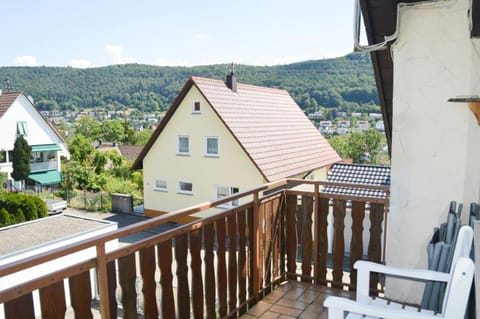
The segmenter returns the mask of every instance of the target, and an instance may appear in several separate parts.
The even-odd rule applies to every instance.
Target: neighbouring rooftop
[[[6,227],[0,229],[0,241],[3,245],[0,245],[0,257],[12,253],[30,248],[85,232],[111,225],[112,222],[105,221],[86,218],[65,214],[61,214]]]

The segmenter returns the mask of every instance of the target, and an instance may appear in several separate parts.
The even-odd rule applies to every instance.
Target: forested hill
[[[134,108],[146,112],[165,111],[172,102],[186,80],[191,76],[199,76],[220,79],[224,79],[230,68],[228,64],[188,67],[162,67],[149,65],[130,64],[84,69],[79,69],[68,67],[0,67],[0,78],[2,89],[8,79],[13,90],[22,92],[33,97],[40,110],[80,110],[88,108],[103,107],[110,109]],[[353,53],[344,57],[311,61],[277,66],[258,66],[236,65],[236,74],[239,82],[286,89],[306,112],[312,112],[321,108],[337,109],[339,111],[358,111],[369,112],[378,111],[378,101],[370,58],[367,54]]]

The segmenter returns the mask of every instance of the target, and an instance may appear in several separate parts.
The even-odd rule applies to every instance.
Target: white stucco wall
[[[167,212],[173,211],[216,199],[216,186],[220,185],[238,187],[241,192],[265,183],[264,179],[258,170],[195,86],[191,88],[143,161],[144,177],[144,201],[145,209],[149,209]],[[219,137],[219,157],[205,157],[205,136]],[[189,136],[190,144],[190,156],[177,156],[177,135],[184,135]],[[193,195],[187,195],[178,193],[178,181],[193,182]],[[154,183],[156,178],[166,180],[168,184],[168,192],[154,191]],[[193,101],[201,101],[201,114],[192,114]],[[196,218],[220,210],[216,209],[205,213],[195,214]]]
[[[17,121],[23,121],[27,122],[28,135],[25,138],[29,145],[56,144],[60,146],[61,150],[57,152],[57,170],[60,170],[60,156],[70,157],[66,145],[51,128],[46,121],[35,109],[24,95],[20,95],[12,104],[0,119],[0,126],[1,130],[0,139],[0,150],[12,150],[17,136]],[[0,171],[11,173],[12,171],[11,163],[0,164]]]
[[[399,36],[392,48],[394,68],[391,198],[386,255],[386,264],[404,267],[425,268],[427,263],[426,248],[435,227],[446,221],[450,200],[465,203],[463,217],[467,217],[469,202],[479,201],[480,171],[480,127],[466,104],[448,102],[449,98],[480,93],[480,59],[479,40],[470,40],[470,27],[468,14],[470,0],[452,0],[429,3],[401,8]],[[400,285],[396,280],[388,280],[386,285],[387,297],[412,302],[417,302],[422,290],[413,288],[410,284]]]

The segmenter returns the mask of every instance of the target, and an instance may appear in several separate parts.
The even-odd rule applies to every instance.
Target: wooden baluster
[[[49,286],[39,289],[41,308],[42,317],[45,318],[60,319],[65,317],[66,308],[65,293],[64,283],[62,279],[61,281],[54,283]]]
[[[329,203],[329,198],[320,198],[318,204],[318,213],[317,220],[318,226],[317,230],[318,230],[317,236],[318,242],[317,260],[318,264],[318,283],[325,285],[327,284],[327,271],[328,249],[328,238],[327,229],[328,225]]]
[[[175,237],[175,257],[177,264],[177,268],[176,273],[178,285],[177,288],[177,301],[178,318],[185,319],[190,318],[190,298],[188,276],[187,254],[188,252],[188,234],[184,233]]]
[[[194,318],[203,318],[203,292],[202,271],[201,254],[202,234],[201,229],[197,229],[190,233],[190,244],[192,280],[192,292],[193,312]]]
[[[205,288],[206,310],[206,314],[208,319],[212,319],[216,318],[215,307],[215,290],[216,292],[215,277],[214,255],[213,251],[215,231],[213,224],[208,224],[204,226],[204,231],[203,233],[204,237],[205,255],[204,253],[205,271]]]
[[[157,249],[158,261],[161,274],[160,280],[162,291],[161,305],[162,319],[175,319],[175,308],[173,291],[172,282],[173,277],[172,270],[172,244],[171,240],[167,240],[157,245]]]
[[[144,314],[146,318],[158,318],[158,309],[156,301],[156,291],[155,272],[156,268],[155,257],[155,248],[152,246],[145,248],[141,249],[139,253],[140,259],[140,271],[142,276],[143,282],[142,291],[144,299]]]
[[[271,200],[263,205],[264,209],[265,226],[264,257],[264,273],[265,279],[264,277],[265,283],[264,285],[265,289],[265,293],[268,294],[271,290],[271,277],[272,255],[272,205]]]
[[[119,275],[119,283],[121,287],[122,295],[121,300],[123,308],[124,318],[137,318],[137,296],[135,282],[136,284],[136,270],[135,253],[131,254],[118,259]]]
[[[280,202],[279,217],[280,215],[280,232],[279,230],[280,236],[279,235],[280,245],[280,261],[279,270],[280,274],[282,277],[282,279],[287,279],[286,274],[286,258],[287,254],[286,241],[286,236],[285,232],[286,226],[286,219],[285,221],[286,215],[286,204],[285,202],[286,198],[285,193],[283,193]]]
[[[236,215],[231,215],[227,217],[228,231],[229,242],[228,265],[228,279],[229,301],[229,313],[231,316],[237,318],[236,313],[232,314],[236,309],[237,307],[237,260],[236,256],[237,248],[237,227]]]
[[[312,233],[312,220],[313,202],[313,198],[309,196],[302,196],[302,234],[301,238],[302,252],[302,281],[307,282],[311,282],[312,258],[312,244],[313,240]]]
[[[357,260],[361,260],[363,256],[363,224],[365,213],[365,202],[352,201],[352,206],[351,212],[352,216],[352,234],[350,248],[350,263],[351,261],[350,278],[351,283],[350,286],[350,290],[356,290],[357,275],[357,271],[352,267]]]
[[[297,247],[297,226],[296,222],[297,206],[297,195],[287,195],[286,200],[286,242],[287,248],[287,273],[288,279],[296,279],[296,269]]]
[[[116,297],[117,278],[116,273],[116,266],[115,261],[110,261],[112,262],[107,263],[107,272],[108,284],[109,288],[108,290],[109,294],[108,296],[109,300],[110,314],[110,319],[116,319],[117,317],[117,309],[118,307]]]
[[[70,295],[71,305],[74,310],[75,318],[83,319],[84,318],[88,319],[93,317],[91,310],[91,302],[92,298],[91,289],[90,274],[89,270],[75,276],[70,277],[69,280]]]
[[[334,230],[333,253],[333,278],[332,287],[335,288],[343,289],[343,285],[342,281],[343,275],[343,265],[345,249],[344,234],[344,223],[346,212],[346,204],[344,200],[334,200],[334,207],[333,211],[334,217]]]
[[[256,302],[254,298],[255,296],[253,286],[254,288],[254,274],[253,270],[255,266],[255,251],[253,246],[254,244],[254,221],[253,212],[254,212],[253,208],[248,208],[246,212],[247,216],[247,229],[246,229],[248,241],[248,284],[247,288],[249,303],[249,307],[253,306]]]
[[[253,296],[256,301],[260,300],[263,295],[263,280],[264,258],[264,243],[263,245],[264,237],[264,231],[263,227],[264,223],[264,209],[263,205],[260,205],[259,194],[255,192],[253,202],[253,218],[252,229],[253,235],[251,247],[252,251],[252,284]]]
[[[238,226],[239,236],[238,259],[238,278],[239,300],[240,307],[239,311],[240,316],[246,312],[246,292],[247,276],[246,253],[247,244],[246,242],[247,236],[246,217],[245,210],[243,210],[238,213]]]
[[[379,263],[381,262],[382,244],[382,226],[384,215],[384,204],[370,203],[370,238],[368,248],[368,260]],[[370,288],[376,296],[378,293],[378,275],[372,272],[370,280]]]
[[[24,295],[17,298],[4,303],[4,309],[5,319],[35,319],[34,307],[32,293],[28,293]],[[75,317],[78,318],[80,317]]]
[[[227,314],[227,275],[226,271],[225,248],[225,240],[226,234],[225,225],[225,221],[222,217],[222,219],[216,221],[216,225],[217,243],[218,244],[217,251],[217,286],[218,292],[219,310],[219,314],[221,318],[225,317]]]
[[[272,241],[273,249],[272,255],[273,263],[273,268],[272,273],[274,281],[278,279],[279,275],[279,261],[280,239],[280,229],[281,215],[279,211],[281,208],[280,204],[281,202],[281,198],[277,198],[272,201],[272,217],[273,225],[272,229],[273,237]]]

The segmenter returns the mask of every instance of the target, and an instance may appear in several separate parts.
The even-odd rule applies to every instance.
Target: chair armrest
[[[354,264],[354,268],[357,269],[357,301],[364,302],[369,301],[370,278],[370,274],[371,272],[384,274],[397,277],[402,277],[408,279],[427,281],[425,280],[435,281],[448,282],[450,277],[450,273],[446,273],[429,270],[419,269],[409,269],[392,267],[372,262],[360,260]]]
[[[358,272],[358,277],[361,274],[369,275],[370,272],[386,274],[391,276],[409,278],[411,279],[435,281],[448,282],[451,274],[431,270],[419,269],[414,269],[400,268],[388,266],[372,262],[360,260],[355,263],[354,267]]]
[[[379,318],[390,319],[403,319],[407,318],[412,319],[416,319],[439,318],[432,313],[425,313],[404,309],[393,309],[357,302],[349,299],[338,297],[329,297],[324,301],[324,306],[328,308],[329,316],[328,318],[344,318],[344,312],[349,312],[356,313]]]

